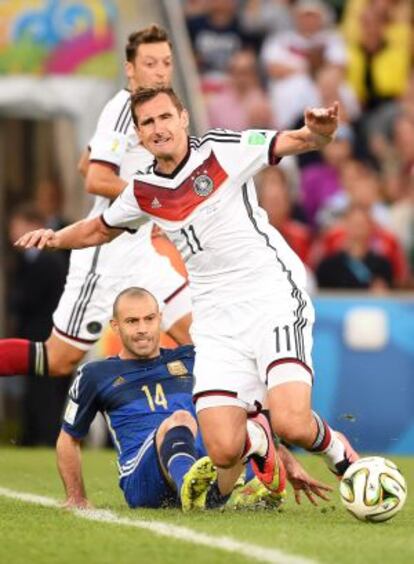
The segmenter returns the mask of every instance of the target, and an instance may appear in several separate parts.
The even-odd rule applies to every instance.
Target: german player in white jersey
[[[252,176],[268,164],[275,165],[281,157],[321,148],[333,138],[338,123],[338,106],[305,111],[305,127],[291,131],[245,131],[241,133],[213,129],[200,139],[187,137],[188,114],[173,91],[167,88],[137,90],[131,101],[135,123],[142,143],[156,157],[150,169],[139,171],[111,207],[106,210],[101,218],[80,222],[57,232],[39,230],[25,235],[15,244],[25,247],[69,248],[100,244],[118,235],[120,229],[133,228],[144,214],[152,217],[180,249],[186,261],[192,295],[194,321],[191,331],[196,350],[194,398],[199,422],[208,454],[218,468],[218,495],[225,499],[239,474],[244,461],[250,457],[257,475],[270,491],[277,491],[283,481],[283,470],[276,457],[271,438],[271,431],[263,416],[250,417],[261,405],[266,394],[273,430],[286,441],[323,455],[332,471],[340,477],[357,456],[344,436],[334,431],[311,407],[313,372],[311,354],[314,311],[305,289],[305,273],[303,265],[281,236],[268,222],[266,214],[257,204]]]
[[[151,242],[152,223],[147,221],[134,235],[126,232],[111,244],[92,249],[76,250],[71,254],[70,267],[65,288],[53,317],[54,326],[52,334],[45,343],[16,339],[0,340],[0,375],[29,374],[59,376],[69,375],[100,336],[103,328],[109,320],[112,304],[116,295],[124,288],[135,285],[147,288],[156,296],[163,312],[163,330],[167,332],[180,344],[190,343],[191,303],[187,281],[172,266],[169,260],[157,253]],[[165,30],[154,25],[130,34],[126,47],[125,73],[128,80],[128,89],[122,89],[106,105],[101,113],[82,171],[86,178],[86,189],[95,196],[94,205],[87,218],[99,217],[124,188],[136,168],[144,168],[152,162],[152,155],[140,144],[135,132],[130,109],[130,91],[140,86],[157,86],[170,83],[173,68],[171,46]]]

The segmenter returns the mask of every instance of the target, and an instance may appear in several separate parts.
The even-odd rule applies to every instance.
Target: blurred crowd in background
[[[257,180],[259,200],[268,212],[271,221],[308,266],[319,288],[364,289],[376,292],[413,287],[414,255],[414,87],[411,1],[405,0],[244,0],[185,0],[184,5],[188,28],[199,71],[211,126],[238,130],[248,128],[280,129],[301,127],[305,107],[329,106],[337,99],[340,103],[340,126],[335,140],[321,152],[308,153],[296,159],[283,159],[279,168],[266,170]]]

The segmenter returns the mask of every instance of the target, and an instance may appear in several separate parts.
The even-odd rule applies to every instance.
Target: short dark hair
[[[138,287],[129,287],[120,292],[115,299],[113,306],[113,318],[117,318],[117,314],[118,306],[120,301],[124,296],[137,297],[141,297],[148,296],[152,298],[157,306],[157,310],[159,309],[159,305],[157,300],[153,294],[149,291],[144,288]]]
[[[157,87],[151,87],[139,88],[131,94],[131,112],[133,119],[135,125],[138,126],[138,122],[135,113],[135,108],[142,105],[147,102],[153,99],[160,94],[166,94],[170,98],[174,105],[180,113],[184,107],[180,99],[172,88],[167,86],[161,86]]]
[[[156,24],[151,24],[150,26],[132,33],[128,36],[128,41],[125,47],[125,54],[127,62],[134,62],[138,47],[142,44],[165,43],[166,41],[172,50],[172,45],[166,30]]]

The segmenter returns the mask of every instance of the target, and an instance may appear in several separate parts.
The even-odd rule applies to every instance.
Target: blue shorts
[[[176,489],[167,481],[162,470],[157,451],[155,440],[156,431],[154,429],[148,436],[138,451],[134,459],[128,463],[130,468],[124,468],[121,473],[120,486],[123,491],[126,502],[131,508],[144,507],[152,508],[169,507],[179,507]],[[199,434],[196,441],[196,446],[199,457],[206,455]]]

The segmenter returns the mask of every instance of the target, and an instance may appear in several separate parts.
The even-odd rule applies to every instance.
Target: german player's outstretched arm
[[[76,249],[101,245],[110,241],[122,233],[122,229],[109,228],[99,217],[79,221],[64,228],[56,232],[50,229],[40,229],[26,233],[13,244],[16,246],[26,248],[26,249],[35,247],[41,249],[47,248],[54,249]]]
[[[58,469],[66,492],[66,498],[64,506],[67,507],[87,508],[92,506],[88,502],[82,474],[82,466],[80,441],[71,436],[62,429],[58,438],[56,449]]]
[[[319,108],[307,109],[304,114],[305,124],[302,128],[295,130],[287,130],[280,133],[274,147],[274,156],[279,157],[298,154],[320,149],[330,142],[334,137],[338,124],[339,105],[337,101],[330,108]]]

